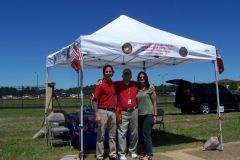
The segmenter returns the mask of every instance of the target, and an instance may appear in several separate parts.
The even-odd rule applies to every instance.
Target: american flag
[[[216,57],[218,69],[219,74],[221,74],[224,70],[224,66],[223,61],[219,53],[218,54],[218,50],[217,49]]]
[[[82,65],[83,55],[82,53],[77,46],[75,42],[74,42],[71,47],[70,53],[71,57],[71,64],[72,68],[76,70],[78,72],[81,68],[82,70]]]

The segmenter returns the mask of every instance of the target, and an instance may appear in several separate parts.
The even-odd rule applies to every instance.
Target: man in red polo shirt
[[[115,160],[117,159],[116,146],[116,125],[115,104],[115,90],[114,85],[111,79],[113,75],[114,71],[112,66],[110,65],[105,65],[103,68],[103,79],[100,84],[99,82],[96,86],[93,99],[93,105],[95,109],[96,117],[96,121],[98,125],[97,141],[96,146],[96,156],[97,160],[103,160],[104,152],[104,146],[105,130],[108,129],[109,137],[109,159],[111,160]]]
[[[114,82],[115,89],[117,97],[117,110],[121,110],[121,118],[118,122],[118,153],[120,157],[120,160],[126,160],[127,145],[126,138],[128,127],[130,130],[130,140],[129,153],[133,159],[138,158],[137,154],[138,134],[138,116],[137,101],[136,97],[138,89],[137,86],[137,82],[135,81],[131,81],[132,75],[131,70],[127,68],[123,70],[122,76],[123,80]]]

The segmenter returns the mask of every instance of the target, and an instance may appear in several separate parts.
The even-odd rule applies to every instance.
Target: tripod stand
[[[53,99],[55,99],[59,108],[59,110],[62,110],[62,108],[59,102],[58,98],[54,92],[54,89],[53,91],[48,104],[47,107],[48,105],[47,110],[51,110],[48,108],[51,108],[52,111],[53,109],[52,110],[53,106]],[[50,107],[51,105],[52,105],[52,107]],[[51,103],[52,103],[52,104],[51,104]]]
[[[46,92],[46,102],[47,106],[45,107],[45,111],[52,111],[53,109],[53,99],[55,99],[60,110],[62,110],[62,109],[59,102],[58,98],[55,93],[54,89],[55,83],[51,82],[52,83],[47,83]]]
[[[56,112],[60,112],[65,114],[61,107],[58,99],[54,91],[54,87],[55,83],[52,82],[48,83],[46,85],[46,96],[45,111],[44,120],[42,126],[44,129],[45,135],[45,139],[47,135],[47,118],[49,114],[48,113],[53,111],[53,99],[55,99],[57,103],[59,108],[61,108]]]

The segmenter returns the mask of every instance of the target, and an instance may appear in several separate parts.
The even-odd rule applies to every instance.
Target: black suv
[[[217,107],[216,88],[216,84],[214,83],[192,83],[188,81],[180,79],[175,79],[173,80],[169,80],[165,82],[178,85],[176,91],[175,102],[175,106],[181,109],[182,114],[188,113],[192,113],[192,111],[197,111],[203,114],[207,114],[211,112],[212,111],[217,111]],[[236,94],[233,94],[223,86],[219,85],[219,93],[220,105],[224,107],[224,111],[229,110],[233,110],[240,111],[240,96]]]

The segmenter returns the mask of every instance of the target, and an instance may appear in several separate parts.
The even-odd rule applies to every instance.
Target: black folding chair
[[[164,119],[164,115],[165,113],[163,109],[158,108],[157,111],[157,116],[156,123],[154,124],[159,124],[159,128],[160,130],[162,125],[163,129],[165,129]]]

